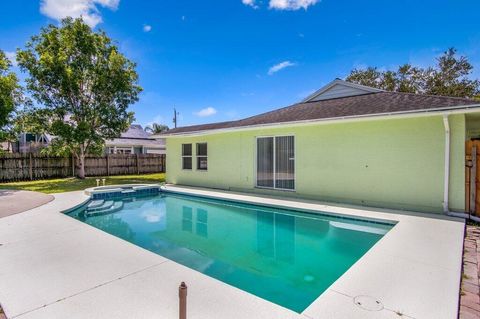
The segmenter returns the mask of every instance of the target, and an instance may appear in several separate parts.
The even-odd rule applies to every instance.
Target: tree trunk
[[[78,155],[79,159],[79,166],[78,177],[81,179],[85,179],[85,156],[84,149],[81,145],[80,150],[80,154]]]

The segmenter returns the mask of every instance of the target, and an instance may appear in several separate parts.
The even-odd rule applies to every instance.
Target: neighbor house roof
[[[352,84],[338,79],[329,84],[324,88],[316,92],[300,103],[247,118],[235,121],[189,126],[172,129],[162,135],[186,134],[213,130],[237,128],[294,122],[337,119],[356,117],[363,117],[404,113],[416,113],[450,109],[458,107],[480,106],[479,102],[471,99],[393,92],[389,92]],[[323,95],[335,97],[325,99]]]
[[[132,124],[126,132],[122,133],[120,138],[114,138],[116,139],[106,141],[106,146],[146,146],[150,147],[163,148],[165,147],[165,143],[164,139],[156,139],[152,138],[150,133],[144,131],[141,125],[136,124]]]
[[[132,124],[127,131],[121,134],[121,138],[128,138],[145,139],[149,139],[151,135],[151,134],[147,132],[143,129],[141,125],[137,124]]]

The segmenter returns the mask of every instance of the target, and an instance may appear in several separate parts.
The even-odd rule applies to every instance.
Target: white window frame
[[[130,155],[134,153],[133,151],[133,147],[116,147],[115,150],[115,154],[121,154]]]
[[[193,169],[193,143],[182,143],[181,146],[181,156],[182,160],[181,164],[182,170],[188,171],[192,171]],[[183,146],[188,144],[191,145],[191,155],[183,155],[184,151],[183,150]],[[191,168],[184,168],[184,158],[188,158],[188,156],[191,160]]]
[[[208,160],[208,143],[206,142],[199,142],[195,143],[195,156],[196,158],[195,167],[197,171],[201,171],[203,172],[208,171],[208,165],[209,167]],[[200,144],[206,144],[207,150],[207,155],[198,155],[198,145]],[[198,159],[200,158],[206,158],[207,160],[207,167],[206,169],[202,169],[198,168]]]
[[[274,190],[284,191],[291,192],[296,192],[297,182],[297,145],[296,138],[295,134],[285,134],[281,135],[275,135],[255,136],[255,142],[254,163],[255,161],[254,170],[254,187],[256,188]],[[275,186],[276,184],[276,145],[275,141],[277,137],[294,137],[294,154],[293,158],[294,162],[294,189],[279,188]],[[257,178],[258,164],[258,159],[257,155],[258,151],[258,139],[262,138],[273,138],[273,186],[271,187],[263,186],[259,186]]]

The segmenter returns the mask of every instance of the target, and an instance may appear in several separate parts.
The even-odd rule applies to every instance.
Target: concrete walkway
[[[41,193],[37,192],[17,190],[0,190],[0,218],[8,216],[29,210],[38,207],[47,203],[53,200],[54,196]]]

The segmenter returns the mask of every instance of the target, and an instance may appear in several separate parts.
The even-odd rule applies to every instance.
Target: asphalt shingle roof
[[[369,116],[395,113],[424,111],[439,109],[446,109],[458,106],[464,106],[480,104],[480,102],[471,99],[404,93],[382,91],[380,92],[324,100],[300,103],[240,120],[182,127],[172,129],[164,133],[165,135],[186,133],[210,130],[262,125],[300,121],[330,119],[359,116]]]
[[[124,138],[134,138],[147,139],[152,135],[147,132],[145,132],[141,125],[136,124],[132,124],[127,131],[121,134],[121,137]]]
[[[132,124],[127,131],[121,134],[121,137],[106,141],[106,146],[145,146],[152,147],[165,148],[165,139],[157,139],[151,138],[151,133],[145,132],[141,125],[136,124]]]

